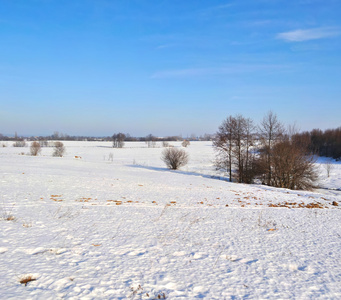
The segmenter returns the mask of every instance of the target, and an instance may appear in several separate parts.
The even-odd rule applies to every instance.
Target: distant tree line
[[[167,146],[167,142],[178,141],[182,141],[182,145],[183,147],[187,147],[190,143],[190,141],[211,141],[215,138],[213,134],[206,134],[202,136],[198,137],[193,137],[187,138],[185,139],[180,136],[175,136],[159,137],[155,136],[152,134],[148,134],[147,136],[143,137],[132,137],[128,134],[120,133],[116,133],[111,137],[111,141],[113,142],[113,148],[120,148],[124,147],[124,142],[129,141],[134,141],[145,142],[148,148],[152,148],[156,147],[156,143],[158,142],[162,142],[164,147],[166,144]]]
[[[113,137],[111,136],[93,137],[95,136],[72,136],[65,133],[60,133],[56,130],[53,134],[45,136],[19,136],[16,134],[13,136],[7,136],[0,133],[0,140],[3,141],[50,141],[109,141],[109,142],[113,141]],[[157,137],[151,134],[144,137],[133,137],[128,132],[123,135],[125,136],[124,141],[129,142],[139,141],[140,142],[145,142],[152,147],[154,142],[173,141],[183,141],[184,139],[182,136],[176,136]],[[211,141],[215,135],[212,134],[205,134],[201,136],[190,135],[192,136],[185,139],[190,141]]]
[[[331,157],[340,161],[341,157],[341,127],[334,129],[328,129],[324,131],[318,129],[314,129],[308,133],[308,131],[297,134],[295,138],[296,138],[297,142],[301,144],[306,146],[309,152],[316,154],[320,156]]]
[[[103,137],[81,136],[70,136],[66,134],[61,133],[61,134],[57,133],[51,134],[53,135],[41,136],[7,136],[0,133],[0,140],[5,141],[36,141],[111,141],[111,137]]]

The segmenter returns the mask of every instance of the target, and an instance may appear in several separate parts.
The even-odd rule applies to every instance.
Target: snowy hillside
[[[214,152],[210,142],[193,142],[186,150],[190,155],[190,163],[179,171],[167,170],[160,158],[163,148],[146,148],[145,143],[127,143],[124,149],[113,149],[109,142],[65,142],[67,154],[62,158],[52,157],[52,148],[43,148],[40,157],[28,156],[29,148],[0,147],[0,279],[2,283],[0,299],[197,299],[334,299],[341,298],[341,191],[341,164],[334,163],[328,179],[322,158],[318,161],[321,189],[314,191],[294,191],[263,186],[228,183],[213,167]],[[179,147],[181,143],[172,143]]]

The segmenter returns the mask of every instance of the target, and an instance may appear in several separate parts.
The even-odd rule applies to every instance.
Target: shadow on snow
[[[209,175],[193,172],[187,172],[179,170],[172,170],[167,168],[155,167],[139,165],[127,165],[127,166],[135,168],[139,168],[153,171],[162,172],[168,172],[180,174],[185,175],[196,176],[211,179],[228,181],[228,177],[219,176]]]

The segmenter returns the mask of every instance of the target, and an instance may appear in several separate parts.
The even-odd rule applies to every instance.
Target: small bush
[[[46,140],[43,140],[39,141],[41,147],[48,147],[48,141]]]
[[[191,143],[187,140],[184,140],[182,143],[183,148],[184,147],[188,147],[190,144]]]
[[[168,168],[173,169],[171,170],[176,170],[181,167],[187,164],[189,160],[189,156],[187,152],[182,149],[174,148],[167,148],[163,150],[161,158],[164,161]]]
[[[113,162],[114,155],[112,154],[114,153],[109,153],[108,157],[108,161]]]
[[[58,141],[54,143],[54,147],[53,156],[56,157],[63,157],[63,156],[65,152],[65,148],[63,143]]]
[[[30,150],[30,154],[33,156],[37,156],[41,151],[41,146],[39,142],[35,141],[31,143]]]
[[[13,143],[13,147],[26,147],[26,143],[23,139],[22,141],[17,141]]]
[[[32,227],[32,222],[23,222],[23,227],[28,228]]]

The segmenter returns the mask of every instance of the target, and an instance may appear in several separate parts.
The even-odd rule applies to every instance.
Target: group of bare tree
[[[235,180],[240,183],[251,183],[258,179],[264,184],[271,186],[293,189],[310,189],[314,186],[318,176],[314,168],[314,155],[307,153],[307,145],[300,143],[296,137],[297,133],[293,130],[285,130],[283,124],[279,121],[274,113],[269,111],[257,127],[251,119],[238,115],[234,117],[230,115],[220,126],[213,142],[214,147],[217,151],[216,164],[217,168],[226,170],[229,175],[229,181]]]
[[[61,157],[64,155],[65,151],[65,147],[63,143],[59,141],[58,141],[54,143],[53,156],[56,157]],[[33,141],[31,144],[30,149],[30,153],[32,156],[36,156],[40,154],[42,146],[41,143],[37,142],[38,141]]]
[[[25,140],[17,140],[19,141],[15,141],[13,144],[13,147],[26,147],[26,143]]]
[[[226,169],[229,175],[229,180],[232,181],[233,176],[240,183],[252,183],[255,171],[255,155],[252,146],[254,145],[255,133],[255,126],[252,120],[239,115],[235,117],[229,116],[222,124],[219,128],[215,138],[213,141],[213,145],[217,151],[216,167]],[[235,168],[236,172],[232,173]]]
[[[156,141],[158,140],[157,137],[156,137],[151,134],[150,134],[148,135],[147,135],[145,139],[145,143],[147,144],[148,148],[155,148],[156,146]]]
[[[162,146],[167,148],[169,144],[168,141],[176,141],[180,138],[182,141],[182,146],[187,148],[190,144],[189,140],[184,139],[184,141],[179,137],[169,137],[169,139],[165,138],[159,138],[149,133],[146,137],[138,139],[133,140],[136,141],[144,141],[146,144],[148,148],[155,148],[157,144],[155,143],[160,142],[162,142]],[[125,143],[123,142],[128,141],[133,141],[131,138],[126,135],[122,133],[117,133],[112,136],[113,146],[113,148],[123,148]]]
[[[122,148],[124,147],[124,143],[126,136],[125,134],[121,133],[116,133],[118,134],[114,134],[112,137],[113,144],[113,148]]]

